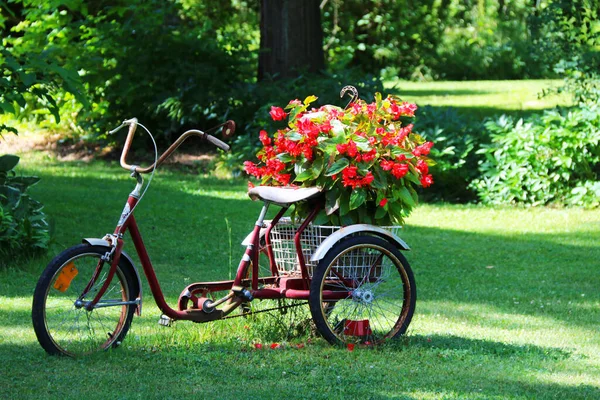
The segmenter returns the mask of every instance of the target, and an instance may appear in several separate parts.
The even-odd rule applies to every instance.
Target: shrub
[[[0,266],[5,266],[16,257],[20,258],[39,254],[47,249],[50,238],[50,226],[45,215],[42,210],[43,205],[29,196],[27,189],[38,182],[39,178],[32,176],[17,176],[14,170],[19,161],[19,157],[12,155],[2,155],[0,159]]]
[[[480,157],[476,151],[481,145],[489,140],[482,123],[477,119],[473,119],[461,114],[455,108],[441,108],[425,106],[420,108],[415,118],[415,130],[428,140],[437,143],[430,152],[437,165],[431,167],[432,174],[436,177],[436,184],[422,193],[423,199],[428,200],[465,203],[477,199],[475,190],[469,186],[472,180],[478,176],[477,168]]]
[[[600,163],[600,106],[597,104],[569,110],[553,110],[515,122],[511,117],[503,116],[493,121],[488,121],[485,125],[491,135],[491,144],[483,146],[478,152],[486,157],[479,167],[482,176],[473,182],[473,186],[477,191],[481,201],[488,204],[517,203],[533,205],[541,205],[555,203],[588,206],[598,206]]]

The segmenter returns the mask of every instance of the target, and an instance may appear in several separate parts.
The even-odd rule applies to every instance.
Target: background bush
[[[18,176],[14,170],[19,161],[19,157],[12,155],[1,155],[0,160],[0,267],[5,267],[14,264],[16,260],[34,256],[46,250],[50,239],[50,225],[42,209],[43,205],[28,195],[27,189],[38,182],[39,178],[32,176]]]
[[[496,120],[488,121],[485,125],[491,136],[491,144],[483,146],[478,152],[486,157],[480,167],[481,177],[474,181],[473,186],[477,191],[481,201],[487,204],[516,203],[539,205],[554,203],[590,206],[597,206],[600,195],[600,105],[584,106],[568,110],[554,110],[515,121],[511,117],[503,116]]]
[[[487,133],[481,121],[470,118],[465,114],[461,114],[455,108],[438,108],[427,106],[418,108],[415,120],[415,131],[435,144],[431,151],[431,157],[436,163],[430,170],[435,180],[435,184],[425,190],[420,191],[419,196],[426,201],[440,201],[464,203],[474,201],[477,197],[476,193],[470,186],[471,181],[479,175],[477,168],[480,156],[475,152],[481,145],[489,140]]]

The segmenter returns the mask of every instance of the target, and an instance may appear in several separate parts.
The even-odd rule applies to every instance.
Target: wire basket
[[[292,223],[291,218],[282,218],[273,228],[271,232],[271,241],[277,267],[280,275],[291,275],[300,274],[300,266],[294,242],[295,235],[300,225]],[[301,235],[300,241],[308,273],[312,277],[313,271],[318,262],[312,262],[311,258],[313,254],[323,241],[330,235],[343,227],[339,226],[326,226],[309,224]],[[386,226],[381,228],[385,229],[394,234],[398,233],[400,226]],[[352,268],[356,269],[356,264]]]

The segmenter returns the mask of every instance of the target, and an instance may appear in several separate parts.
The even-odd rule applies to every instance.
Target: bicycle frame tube
[[[139,200],[137,193],[131,193],[115,231],[118,238],[118,242],[111,266],[111,270],[116,269],[121,253],[121,248],[123,244],[121,237],[127,230],[129,232],[139,257],[153,296],[160,310],[171,319],[178,320],[192,320],[199,321],[212,319],[197,314],[174,310],[167,303],[146,249],[134,216],[131,212]],[[114,275],[113,271],[107,278],[95,299],[88,305],[93,309],[110,283]]]
[[[233,285],[235,287],[242,287],[242,282],[246,277],[248,268],[250,264],[248,263],[252,262],[252,290],[258,290],[258,265],[259,251],[260,231],[263,226],[265,216],[269,206],[269,202],[265,202],[251,235],[250,242],[251,242],[247,247],[238,267],[237,273]]]

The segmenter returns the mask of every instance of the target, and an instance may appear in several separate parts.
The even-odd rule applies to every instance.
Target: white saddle
[[[306,188],[282,187],[262,186],[258,186],[249,190],[248,193],[249,197],[253,200],[261,200],[287,206],[300,201],[316,197],[322,192],[322,188],[314,187]]]

